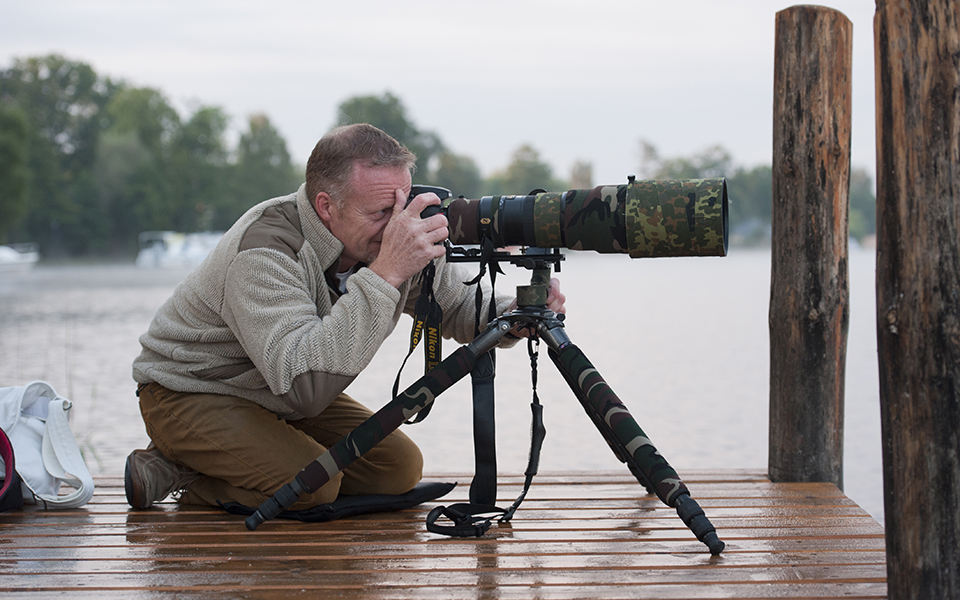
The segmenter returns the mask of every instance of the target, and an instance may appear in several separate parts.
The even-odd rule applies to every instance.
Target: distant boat
[[[182,233],[170,231],[149,231],[139,234],[139,244],[140,248],[136,261],[136,266],[143,268],[192,268],[200,264],[223,236],[223,232]]]
[[[22,244],[0,245],[0,273],[23,273],[32,269],[39,259],[38,245],[33,243]]]

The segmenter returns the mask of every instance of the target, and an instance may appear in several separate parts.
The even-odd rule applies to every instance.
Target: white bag
[[[47,508],[74,508],[87,504],[94,492],[94,484],[68,423],[67,412],[73,404],[59,395],[48,382],[34,381],[23,386],[0,388],[0,425],[9,437],[14,449],[16,470],[22,480],[22,490],[25,503],[39,504]],[[62,483],[75,488],[71,493],[62,496],[58,493]]]

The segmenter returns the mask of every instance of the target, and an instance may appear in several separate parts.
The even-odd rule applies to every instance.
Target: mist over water
[[[767,469],[769,360],[768,324],[770,251],[733,248],[727,258],[631,259],[568,251],[559,276],[567,301],[566,331],[596,367],[682,478],[686,469]],[[74,403],[72,426],[93,474],[121,475],[126,454],[148,442],[137,404],[130,366],[140,349],[138,339],[186,271],[137,269],[132,265],[87,265],[83,266],[41,266],[26,274],[0,274],[0,386],[20,385],[35,379],[46,380]],[[849,256],[851,304],[846,373],[845,492],[882,523],[883,509],[874,287],[875,253],[852,248]],[[547,430],[540,471],[623,470],[541,347],[538,390]],[[464,380],[439,397],[425,422],[403,428],[423,449],[426,471],[465,473],[459,480],[465,485],[473,471],[470,381]],[[526,466],[529,443],[531,378],[525,342],[497,353],[497,423],[499,472],[520,474]],[[404,318],[365,372],[346,391],[374,410],[385,404],[409,342],[410,318]],[[516,285],[529,283],[529,271],[505,264],[496,289],[512,294]],[[423,374],[420,350],[403,371],[403,386]],[[459,345],[445,340],[444,357]]]

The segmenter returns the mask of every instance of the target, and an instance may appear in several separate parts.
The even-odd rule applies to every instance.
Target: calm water
[[[685,469],[767,468],[768,362],[769,251],[735,249],[728,258],[640,259],[569,252],[559,276],[568,299],[567,333],[597,367],[681,477]],[[73,427],[94,474],[121,474],[126,454],[148,442],[139,413],[129,366],[139,351],[138,338],[185,271],[139,270],[131,265],[39,267],[27,274],[0,276],[0,387],[42,378],[75,403]],[[851,308],[846,387],[845,492],[882,522],[883,513],[878,381],[874,321],[874,253],[852,249],[850,259]],[[543,351],[538,385],[547,430],[540,470],[623,470]],[[405,429],[422,447],[428,472],[473,472],[469,382],[463,381],[439,398],[428,420]],[[525,345],[498,353],[497,398],[498,455],[500,472],[523,472],[528,451],[530,372]],[[349,393],[375,410],[385,404],[408,342],[410,321],[405,318]],[[529,272],[507,265],[497,287],[506,292],[529,281]],[[412,382],[423,364],[410,359],[403,381]],[[446,341],[444,356],[457,347],[453,341]]]

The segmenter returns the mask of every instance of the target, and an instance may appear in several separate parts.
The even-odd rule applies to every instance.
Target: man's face
[[[341,272],[360,262],[370,265],[379,254],[384,230],[391,218],[396,200],[395,190],[402,189],[406,198],[411,188],[411,175],[406,168],[380,167],[369,167],[355,164],[351,178],[351,183],[343,200],[343,208],[339,209],[336,202],[331,199],[325,207],[323,198],[315,199],[317,211],[325,225],[344,245],[340,266]]]

